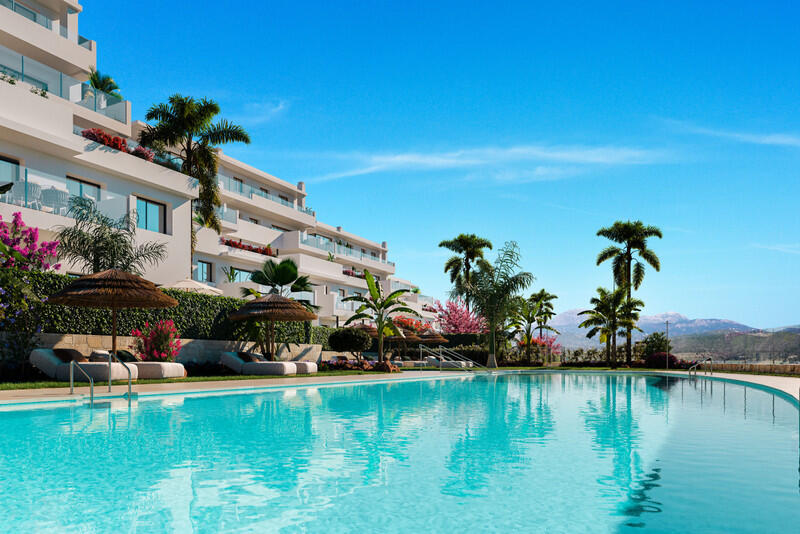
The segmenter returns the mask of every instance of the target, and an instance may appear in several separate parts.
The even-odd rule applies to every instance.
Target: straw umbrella
[[[419,336],[422,344],[429,345],[440,345],[449,341],[440,334],[432,330],[429,330]]]
[[[253,319],[266,324],[266,344],[262,343],[261,349],[267,359],[273,359],[273,346],[275,335],[275,322],[296,322],[313,320],[318,317],[297,301],[277,294],[268,294],[248,302],[228,317],[235,321]]]
[[[117,269],[111,269],[101,272],[81,277],[76,280],[59,292],[48,298],[48,303],[53,304],[80,307],[112,309],[112,353],[116,357],[117,346],[116,342],[117,320],[117,313],[119,309],[132,308],[159,308],[174,307],[178,305],[178,301],[159,290],[153,283],[133,274]],[[109,358],[109,392],[111,387],[111,358]]]
[[[178,281],[168,285],[162,286],[162,288],[176,289],[188,292],[210,295],[222,295],[223,291],[210,285],[199,282],[189,278]]]
[[[400,328],[400,330],[403,335],[401,336],[391,336],[386,338],[386,341],[393,342],[404,345],[410,345],[422,343],[422,339],[413,332],[413,331]]]
[[[355,325],[347,327],[349,328],[361,330],[365,331],[371,338],[376,339],[378,336],[378,332],[376,327],[372,325],[364,323],[360,323]]]

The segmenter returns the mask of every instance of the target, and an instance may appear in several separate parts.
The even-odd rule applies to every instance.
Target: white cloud
[[[701,127],[688,122],[673,120],[667,120],[668,123],[677,126],[682,130],[691,133],[735,141],[743,143],[774,146],[783,146],[800,148],[800,135],[783,133],[756,133],[742,132],[720,129]]]
[[[757,248],[779,252],[789,254],[796,255],[800,255],[800,243],[796,243],[794,244],[754,244],[753,246]]]
[[[253,102],[245,104],[243,111],[235,116],[233,120],[244,125],[249,125],[253,126],[263,124],[271,121],[288,110],[290,106],[289,102],[285,100],[277,100],[279,101],[259,102]]]
[[[578,165],[638,165],[655,163],[669,159],[665,151],[627,147],[605,146],[569,146],[522,145],[510,147],[482,147],[443,152],[429,152],[367,153],[359,152],[323,154],[328,157],[352,162],[352,168],[319,176],[310,180],[314,182],[330,181],[348,177],[392,171],[425,171],[430,170],[491,168],[489,176],[498,181],[536,181],[561,177],[578,172],[578,170],[544,165],[523,168],[519,166],[531,163],[557,162]]]

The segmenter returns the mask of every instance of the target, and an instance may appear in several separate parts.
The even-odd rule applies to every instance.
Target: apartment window
[[[248,217],[249,222],[253,223],[254,224],[258,225],[259,223],[258,219],[252,218],[253,217]]]
[[[364,255],[366,254],[366,250],[363,248],[361,248],[361,252],[363,256]]]
[[[232,275],[234,282],[248,282],[250,279],[252,273],[249,271],[232,267],[231,269]]]
[[[260,187],[260,191],[266,196],[270,196],[268,195],[270,194],[268,189],[263,187]]]
[[[98,203],[100,199],[100,188],[98,185],[68,176],[66,179],[68,192],[69,192],[70,196],[90,199]]]
[[[15,2],[13,5],[13,10],[17,13],[32,21],[37,22],[37,13],[34,11],[20,4]]]
[[[339,292],[339,296],[342,298],[346,297],[346,290],[344,289],[339,289],[338,292]]]
[[[274,225],[272,225],[272,229],[278,231],[283,232],[287,232],[291,230],[285,228]]]
[[[0,183],[16,182],[19,181],[20,171],[19,161],[13,159],[0,156]]]
[[[166,205],[137,197],[137,227],[143,229],[161,233],[166,233]]]
[[[202,282],[213,282],[213,266],[211,263],[204,261],[197,261],[196,280]]]
[[[283,195],[279,195],[279,197],[283,204],[290,205],[291,203],[288,197],[287,197]]]
[[[244,190],[244,184],[243,180],[235,177],[232,180],[232,185],[234,192],[236,192],[240,194],[242,194]]]

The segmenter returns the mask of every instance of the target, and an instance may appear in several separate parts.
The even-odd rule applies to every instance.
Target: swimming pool
[[[44,408],[0,413],[0,461],[1,531],[98,532],[510,532],[794,532],[800,521],[798,410],[793,402],[764,390],[719,381],[636,375],[544,373],[514,374],[336,386],[276,389],[250,393],[143,398],[133,404]]]

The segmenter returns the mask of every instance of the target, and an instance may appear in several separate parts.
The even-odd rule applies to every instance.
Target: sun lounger
[[[32,350],[29,360],[31,364],[51,378],[61,381],[69,381],[70,361],[74,360],[78,366],[96,381],[105,381],[109,379],[109,362],[89,361],[75,349],[39,349]],[[111,381],[128,380],[128,373],[122,364],[114,362],[111,366]],[[74,381],[86,381],[86,377],[77,370],[74,374]],[[131,365],[131,380],[138,380],[138,369]]]
[[[136,367],[139,379],[159,379],[182,378],[186,377],[186,370],[182,364],[175,362],[140,361],[135,359],[135,357],[125,357],[119,355],[130,369]],[[109,351],[95,350],[90,357],[90,361],[108,361]]]
[[[220,359],[220,363],[239,374],[248,375],[293,375],[298,372],[296,362],[270,361],[266,361],[251,353],[223,352]],[[245,361],[250,358],[256,361]]]

